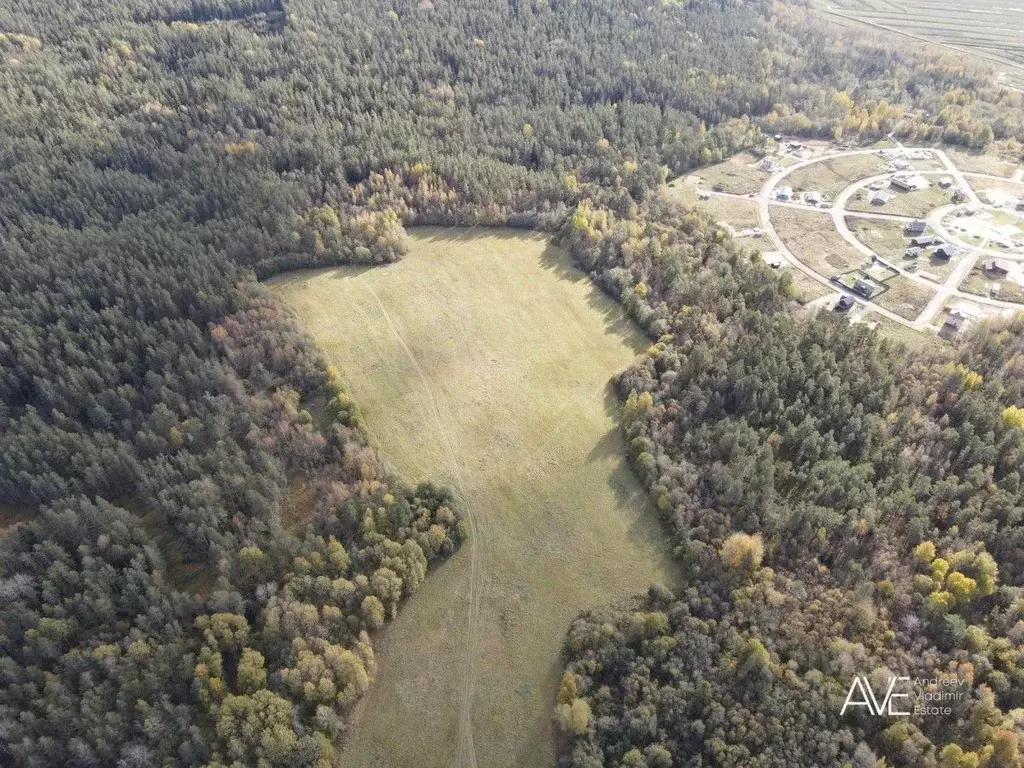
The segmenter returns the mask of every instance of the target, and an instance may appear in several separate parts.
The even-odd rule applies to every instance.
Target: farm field
[[[994,3],[989,0],[831,0],[818,6],[846,19],[883,27],[917,38],[941,44],[982,58],[999,72],[1005,72],[1008,80],[1019,83],[1024,79],[1024,39],[1020,31],[1024,26],[1024,6],[1012,3]]]
[[[795,208],[776,207],[772,213],[773,222],[778,235],[794,255],[817,272],[827,277],[832,277],[851,271],[867,261],[865,256],[848,243],[835,228],[831,216],[822,212],[805,211]]]
[[[821,161],[795,171],[787,176],[781,183],[792,187],[795,192],[816,191],[831,199],[853,183],[865,178],[878,175],[886,172],[889,165],[873,153],[864,155],[853,155]]]
[[[449,766],[470,760],[481,768],[554,764],[551,711],[561,667],[559,653],[569,622],[584,608],[608,604],[644,591],[653,582],[672,583],[663,534],[643,490],[624,463],[625,450],[615,421],[609,381],[648,344],[615,304],[543,238],[504,230],[473,230],[472,234],[430,229],[411,232],[411,251],[400,263],[374,268],[339,268],[283,274],[269,283],[294,309],[343,376],[360,407],[369,432],[395,470],[410,481],[429,476],[449,484],[473,520],[473,540],[434,573],[378,638],[378,678],[359,707],[338,762],[354,766]],[[472,704],[471,729],[465,730],[466,702]]]

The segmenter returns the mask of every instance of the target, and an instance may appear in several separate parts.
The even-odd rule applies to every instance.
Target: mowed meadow
[[[665,538],[639,484],[625,464],[610,380],[646,346],[646,341],[609,298],[542,237],[506,230],[426,230],[412,231],[410,252],[397,264],[370,268],[336,268],[283,274],[269,283],[293,308],[342,374],[362,413],[371,436],[395,470],[408,480],[430,478],[450,485],[472,521],[473,541],[433,574],[377,639],[379,668],[375,684],[357,710],[340,761],[346,766],[548,766],[554,759],[553,703],[561,668],[560,651],[568,625],[579,612],[640,593],[654,582],[670,582]]]

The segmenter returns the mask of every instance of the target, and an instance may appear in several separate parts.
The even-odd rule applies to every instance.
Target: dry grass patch
[[[775,206],[772,210],[772,221],[779,236],[796,257],[820,274],[831,278],[857,268],[869,260],[842,237],[835,228],[831,217],[828,213],[808,211],[782,206]]]
[[[0,537],[3,537],[16,523],[26,522],[30,520],[35,516],[35,512],[27,508],[11,504],[6,504],[0,503]]]
[[[935,292],[899,274],[886,281],[887,290],[875,299],[875,303],[909,320],[915,320],[924,309],[935,294]]]
[[[790,269],[789,273],[792,279],[794,297],[798,303],[803,305],[815,301],[835,292],[818,281],[795,269]]]
[[[756,166],[760,159],[751,153],[739,153],[724,162],[698,170],[693,174],[703,181],[702,186],[708,189],[735,194],[747,194],[759,191],[771,174],[759,170]]]
[[[938,351],[948,348],[948,343],[928,331],[919,331],[892,320],[876,312],[867,312],[859,318],[862,322],[874,324],[878,333],[891,341],[913,349],[921,349]]]
[[[712,196],[708,199],[698,201],[696,207],[716,221],[727,224],[738,230],[751,229],[759,226],[758,205],[756,201],[719,196]]]
[[[745,237],[734,238],[733,242],[740,247],[744,249],[761,253],[768,251],[776,250],[775,246],[766,236],[758,237],[749,236]]]
[[[886,259],[898,264],[902,261],[905,253],[910,243],[910,239],[905,233],[905,223],[887,220],[862,218],[854,216],[846,216],[845,220],[848,227],[858,240]]]
[[[962,172],[976,173],[1010,178],[1020,165],[991,151],[980,153],[976,153],[950,148],[945,151],[950,159]]]

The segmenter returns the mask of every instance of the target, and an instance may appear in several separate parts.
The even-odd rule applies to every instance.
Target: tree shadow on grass
[[[651,552],[657,558],[671,588],[676,581],[673,576],[677,571],[672,562],[670,546],[670,537],[645,487],[630,465],[627,454],[628,450],[621,428],[621,403],[613,383],[609,382],[605,389],[604,410],[615,422],[615,426],[606,432],[587,455],[587,462],[612,462],[612,468],[607,479],[608,486],[614,494],[616,503],[629,520],[628,537],[630,541]]]
[[[554,273],[558,277],[573,283],[586,282],[588,285],[585,299],[588,305],[602,320],[606,334],[616,337],[636,355],[642,353],[649,344],[644,332],[625,312],[622,306],[611,296],[606,293],[593,279],[574,264],[566,251],[550,242],[541,255],[540,263],[543,268]]]

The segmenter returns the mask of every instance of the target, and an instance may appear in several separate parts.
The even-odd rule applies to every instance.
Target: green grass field
[[[638,594],[654,581],[671,581],[664,537],[641,487],[626,466],[609,382],[647,343],[617,307],[543,238],[505,230],[413,231],[410,252],[400,263],[382,267],[329,269],[278,276],[270,285],[291,305],[347,381],[370,432],[395,470],[410,480],[430,478],[450,484],[473,520],[474,540],[438,569],[377,639],[379,670],[376,682],[358,708],[339,763],[348,766],[548,766],[553,764],[552,705],[560,672],[560,649],[570,620],[582,610]]]

